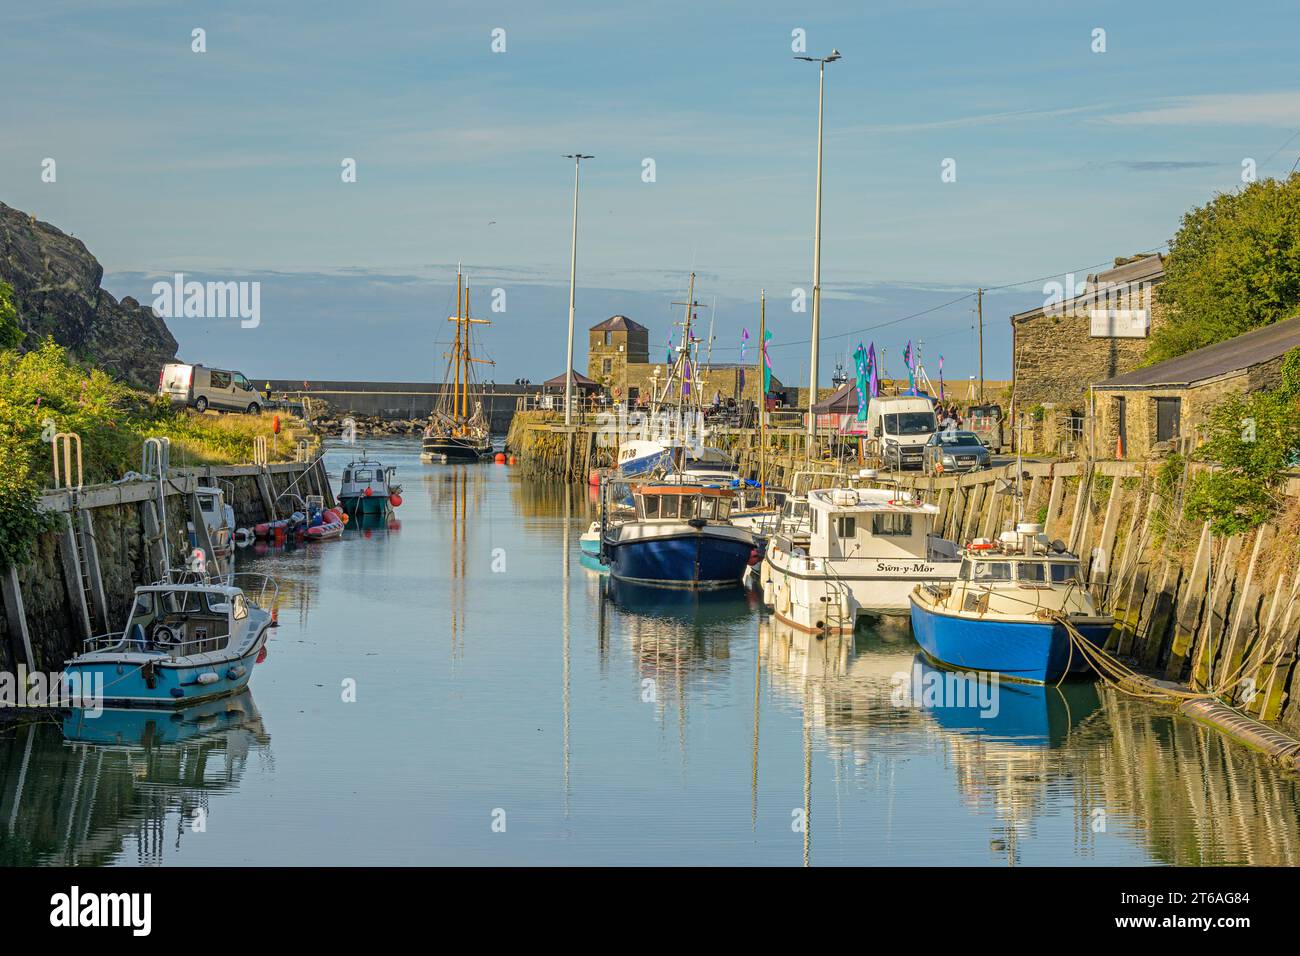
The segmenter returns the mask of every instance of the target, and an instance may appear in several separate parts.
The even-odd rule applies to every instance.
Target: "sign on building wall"
[[[1104,308],[1089,310],[1091,324],[1090,333],[1092,337],[1115,338],[1143,338],[1148,335],[1150,326],[1147,309],[1129,309]]]

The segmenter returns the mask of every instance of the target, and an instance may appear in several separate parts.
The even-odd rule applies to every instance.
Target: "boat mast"
[[[466,427],[469,416],[469,380],[471,368],[469,324],[470,308],[470,293],[469,282],[467,279],[465,290],[465,321],[464,344],[462,352],[462,357],[464,364],[462,379],[463,396],[461,406],[462,430]]]
[[[453,352],[454,378],[452,398],[452,414],[453,420],[459,416],[459,400],[461,365],[461,333],[462,295],[463,289],[461,268],[458,263],[457,282],[457,311],[454,321],[456,322],[455,343]]]
[[[767,497],[765,477],[765,454],[766,442],[765,438],[766,398],[765,378],[766,370],[765,341],[765,289],[760,289],[760,317],[758,363],[758,377],[757,381],[760,400],[758,404],[759,426],[759,467],[758,478],[760,485],[763,505],[767,504]]]

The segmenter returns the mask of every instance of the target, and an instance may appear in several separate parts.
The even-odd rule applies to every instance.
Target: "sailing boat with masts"
[[[456,323],[452,351],[447,353],[448,363],[444,387],[423,435],[421,461],[479,461],[491,452],[490,427],[482,407],[482,392],[473,373],[475,364],[495,364],[489,360],[473,356],[471,345],[472,326],[490,324],[485,320],[471,317],[469,303],[469,285],[457,271],[457,312],[447,320]]]

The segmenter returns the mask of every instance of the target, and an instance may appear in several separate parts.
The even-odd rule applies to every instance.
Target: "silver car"
[[[947,474],[967,472],[989,467],[991,458],[989,450],[975,433],[968,431],[946,430],[935,433],[924,446],[923,469],[927,474]]]

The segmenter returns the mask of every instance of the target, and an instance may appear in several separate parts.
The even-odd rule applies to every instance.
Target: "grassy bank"
[[[172,466],[251,462],[256,437],[265,436],[271,451],[274,416],[198,414],[186,409],[173,409],[167,401],[123,385],[101,371],[87,369],[72,361],[63,348],[51,342],[22,355],[12,350],[0,351],[0,518],[0,569],[25,561],[35,536],[50,527],[52,519],[37,512],[34,501],[40,490],[53,484],[51,437],[57,432],[74,432],[81,436],[85,484],[116,480],[132,469],[139,470],[144,439],[152,437],[170,438]],[[276,458],[285,460],[293,458],[296,435],[281,433]]]

